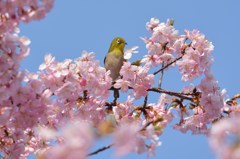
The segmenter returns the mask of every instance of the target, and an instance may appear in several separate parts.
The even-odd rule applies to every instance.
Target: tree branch
[[[162,70],[160,75],[158,84],[158,88],[161,88],[163,78],[164,72],[164,70]],[[164,66],[164,63],[162,63],[162,67],[161,68],[165,67]]]
[[[181,59],[182,59],[183,55],[179,57],[174,60],[166,65],[162,67],[162,68],[152,74],[154,75],[158,74],[158,73],[163,71],[163,70],[167,68],[174,63]]]
[[[146,95],[144,101],[143,108],[146,108],[147,105],[148,95]]]
[[[152,74],[154,75],[159,74],[157,73],[161,72],[168,67],[179,60],[182,59],[185,53],[185,50],[186,48],[191,46],[192,42],[191,43],[185,46],[182,51],[181,50],[182,55],[171,62],[164,66],[162,68]],[[185,40],[186,43],[187,39],[187,37]]]
[[[164,93],[169,95],[178,97],[184,99],[192,101],[194,100],[190,97],[187,96],[192,96],[197,94],[195,93],[186,93],[178,92],[168,91],[161,88],[153,88],[155,87],[148,89],[147,91],[155,92],[160,93]],[[111,105],[111,103],[106,103],[106,106]],[[113,90],[114,88],[112,87],[108,90]],[[134,89],[131,87],[129,87],[129,89]]]
[[[114,144],[109,144],[111,145],[105,146],[93,152],[88,154],[87,156],[90,156],[98,154],[98,153],[108,149],[112,147],[111,146]]]
[[[149,122],[145,124],[146,125],[139,130],[139,131],[143,131],[150,125],[154,123],[160,122],[164,120],[162,118],[158,118],[160,119],[149,121]]]
[[[146,91],[149,91],[160,93],[164,93],[172,96],[180,97],[179,98],[188,100],[192,101],[194,100],[190,97],[187,96],[190,95],[195,95],[192,93],[182,93],[169,91],[159,88],[151,88]]]

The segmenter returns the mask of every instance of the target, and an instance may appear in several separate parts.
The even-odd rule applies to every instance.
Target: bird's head
[[[123,38],[119,37],[117,37],[112,40],[108,53],[109,52],[110,52],[114,50],[114,49],[118,49],[122,51],[123,53],[124,48],[127,43],[126,42]]]

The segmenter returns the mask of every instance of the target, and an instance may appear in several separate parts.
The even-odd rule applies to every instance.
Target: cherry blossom
[[[90,124],[80,120],[75,120],[77,121],[66,122],[62,127],[62,131],[58,132],[57,131],[55,132],[46,128],[41,128],[38,130],[42,132],[38,134],[40,135],[44,135],[46,138],[46,135],[51,138],[52,136],[52,139],[60,138],[62,139],[58,140],[59,144],[57,145],[52,146],[51,148],[43,149],[44,151],[40,152],[38,155],[42,158],[70,158],[68,159],[86,158],[87,156],[87,152],[93,142],[93,133]],[[51,135],[52,134],[53,135],[49,136],[49,131]]]
[[[125,50],[124,55],[124,59],[127,60],[131,58],[132,56],[132,54],[136,53],[134,54],[138,53],[137,48],[138,50],[138,46],[135,46],[131,48]]]
[[[190,39],[191,43],[187,46],[185,48],[185,52],[183,57],[182,60],[177,62],[178,68],[179,66],[179,71],[183,74],[182,79],[184,81],[191,81],[197,77],[201,75],[210,68],[211,63],[213,62],[213,57],[212,59],[211,52],[212,52],[214,47],[213,47],[212,43],[207,40],[204,35],[197,30],[190,31],[186,30],[185,29],[186,39]],[[180,50],[177,48],[176,48],[176,49]],[[181,43],[180,46],[182,45]]]
[[[238,159],[240,156],[239,157],[240,152],[239,141],[240,130],[238,126],[235,125],[239,125],[239,116],[236,116],[234,117],[222,120],[214,124],[213,125],[211,129],[210,138],[210,144],[217,154],[219,158],[220,159],[230,159],[228,158],[234,159]]]
[[[116,131],[114,134],[113,140],[113,144],[116,149],[116,155],[121,156],[129,153],[130,152],[134,152],[141,153],[145,151],[145,147],[144,140],[138,132],[140,129],[140,127],[136,124],[132,124],[122,123],[116,130]],[[127,134],[129,135],[126,135]]]
[[[20,0],[13,0],[11,1],[1,1],[0,4],[0,9],[1,7],[0,14],[0,35],[4,32],[10,31],[10,32],[14,31],[15,27],[17,27],[21,21],[25,22],[29,22],[33,20],[39,20],[45,17],[46,13],[50,11],[52,9],[54,1],[52,0],[34,0],[30,1]]]
[[[174,49],[170,46],[177,40],[178,36],[177,38],[178,31],[174,28],[172,24],[172,20],[169,20],[165,23],[160,23],[159,19],[152,18],[146,25],[147,29],[151,32],[151,37],[147,38],[143,38],[143,40],[146,44],[146,47],[148,51],[148,55],[145,55],[143,59],[142,58],[142,63],[145,63],[150,66],[156,66],[162,63],[170,63],[174,58]]]

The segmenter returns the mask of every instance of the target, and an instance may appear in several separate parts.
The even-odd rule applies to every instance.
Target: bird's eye
[[[121,43],[119,38],[118,40],[117,38],[117,43],[120,44]]]

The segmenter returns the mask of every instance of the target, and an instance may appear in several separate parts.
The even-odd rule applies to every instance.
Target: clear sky
[[[240,0],[201,0],[197,1],[189,0],[150,0],[146,1],[142,0],[75,0],[68,1],[60,0],[55,2],[55,6],[45,19],[27,25],[23,24],[20,26],[21,34],[31,38],[31,53],[23,62],[21,68],[36,72],[39,66],[43,61],[45,54],[50,53],[59,61],[69,58],[73,59],[81,55],[82,50],[93,51],[96,55],[96,59],[100,60],[103,67],[103,60],[112,39],[117,36],[121,36],[125,38],[128,43],[128,47],[139,45],[139,54],[134,58],[141,58],[146,52],[145,45],[139,37],[150,36],[145,27],[146,22],[152,17],[160,18],[160,21],[165,21],[169,18],[173,18],[175,21],[174,27],[181,33],[186,29],[199,29],[214,44],[215,48],[213,55],[215,59],[212,69],[219,82],[221,89],[226,88],[230,96],[240,92],[240,78],[239,69],[240,53],[239,49],[240,43],[239,37],[240,37],[240,8]],[[173,130],[170,125],[161,137],[163,145],[158,148],[156,158],[167,159],[193,159],[211,159],[215,157],[209,148],[206,136],[193,136],[189,133],[185,134]],[[178,91],[182,88],[179,75],[170,70],[163,79],[163,88]],[[108,150],[91,158],[106,158],[111,159],[116,158],[110,154],[114,151]],[[123,158],[129,159],[132,158],[146,158],[146,155],[129,155]],[[95,146],[98,147],[109,144],[108,141],[104,140]]]

